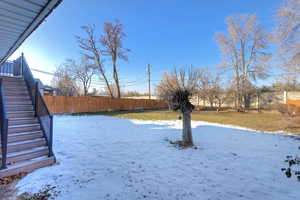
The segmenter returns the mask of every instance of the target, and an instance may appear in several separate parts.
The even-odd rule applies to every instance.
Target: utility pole
[[[152,65],[148,64],[147,69],[148,81],[148,85],[149,99],[151,99],[151,66]]]

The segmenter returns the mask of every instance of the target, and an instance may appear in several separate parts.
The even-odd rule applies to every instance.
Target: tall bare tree
[[[275,32],[275,40],[279,46],[279,59],[284,62],[280,62],[282,68],[287,72],[289,77],[293,76],[295,80],[295,78],[300,76],[300,0],[285,0],[283,4],[277,11],[276,19],[278,23]]]
[[[227,27],[227,33],[217,33],[215,38],[223,55],[224,61],[224,67],[230,69],[234,72],[234,77],[236,88],[235,97],[237,101],[237,110],[245,110],[246,99],[248,95],[247,86],[250,81],[259,78],[265,78],[267,74],[271,55],[268,51],[268,41],[269,35],[259,24],[255,15],[238,15],[236,16],[231,16],[226,19]]]
[[[82,87],[83,91],[83,95],[86,96],[88,95],[89,87],[90,89],[92,79],[96,73],[96,67],[94,64],[90,63],[88,59],[86,57],[82,57],[79,63],[72,59],[68,59],[66,63],[65,64],[74,80],[76,80]]]
[[[164,74],[163,78],[156,88],[159,95],[161,97],[168,101],[172,109],[176,111],[179,110],[182,114],[183,125],[182,140],[182,144],[185,146],[192,146],[193,144],[191,124],[191,113],[194,108],[190,101],[191,96],[196,92],[197,87],[198,75],[198,71],[191,68],[190,70],[180,69],[182,70],[174,70],[173,72]]]
[[[111,97],[113,98],[114,96],[110,87],[110,84],[106,75],[105,68],[103,64],[102,56],[102,52],[100,48],[98,46],[99,41],[95,38],[95,25],[92,25],[88,26],[84,26],[80,27],[86,32],[87,36],[86,38],[83,38],[79,36],[75,36],[79,44],[79,47],[85,52],[84,55],[85,56],[89,59],[93,60],[98,69],[100,73],[100,76],[104,81],[109,92]]]
[[[103,32],[104,32],[100,40],[104,48],[103,52],[107,55],[111,57],[113,76],[117,90],[117,97],[120,99],[121,95],[118,70],[117,66],[117,62],[118,58],[123,60],[128,61],[128,57],[127,57],[126,53],[130,51],[129,49],[123,47],[123,41],[122,43],[123,38],[127,35],[123,32],[123,25],[117,21],[115,22],[117,23],[105,23],[104,26]]]

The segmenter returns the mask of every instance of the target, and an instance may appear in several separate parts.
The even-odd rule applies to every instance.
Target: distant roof
[[[44,20],[52,11],[56,7],[60,4],[62,0],[1,0],[0,3],[0,64],[3,64],[7,59],[23,42]]]

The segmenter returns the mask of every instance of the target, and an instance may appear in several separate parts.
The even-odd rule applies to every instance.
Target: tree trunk
[[[112,58],[113,68],[113,75],[117,90],[117,98],[121,98],[121,95],[119,82],[118,73],[116,64],[117,60],[116,62],[116,57],[114,57]]]
[[[191,122],[191,111],[186,111],[184,112],[183,113],[183,128],[182,137],[184,138],[182,138],[185,145],[191,145],[192,147],[193,143],[192,135]]]
[[[222,103],[220,99],[218,101],[218,108],[217,112],[219,112],[221,109]]]
[[[105,82],[106,86],[109,91],[111,98],[114,98],[114,95],[113,94],[107,78],[105,74],[105,71],[103,69],[102,64],[98,55],[95,53],[96,61],[99,68],[99,70]]]
[[[84,96],[87,96],[88,92],[88,90],[86,86],[84,86]]]

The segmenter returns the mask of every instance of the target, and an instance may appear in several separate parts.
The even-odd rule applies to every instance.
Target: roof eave
[[[33,31],[38,27],[53,10],[63,1],[61,0],[50,0],[44,7],[40,12],[30,24],[8,51],[5,55],[1,61],[0,59],[0,65],[4,63],[19,47],[26,39],[26,38],[30,36]]]

